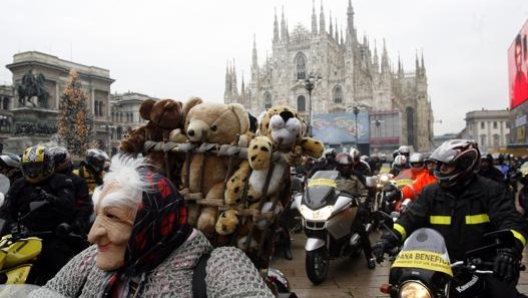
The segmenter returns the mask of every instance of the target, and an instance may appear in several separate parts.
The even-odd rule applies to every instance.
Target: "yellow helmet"
[[[23,154],[22,158],[22,162],[21,169],[23,175],[26,180],[31,183],[37,183],[45,180],[51,176],[54,172],[54,161],[49,151],[45,146],[37,145],[27,148]]]

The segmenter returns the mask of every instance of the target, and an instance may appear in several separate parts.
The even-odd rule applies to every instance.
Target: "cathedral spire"
[[[385,39],[383,39],[383,46],[381,62],[381,69],[382,73],[386,73],[390,72],[389,65],[388,53],[387,52]]]
[[[423,74],[425,75],[426,71],[424,61],[423,50],[422,48],[421,57],[421,66]]]
[[[330,37],[333,37],[333,29],[332,16],[331,9],[329,13],[330,14],[329,19],[329,33]]]
[[[315,8],[315,0],[313,0],[312,20],[312,35],[317,35],[318,31],[317,30],[317,20]]]
[[[282,6],[281,26],[281,38],[282,42],[287,42],[288,38],[287,35],[288,35],[285,18],[284,11],[284,6]]]
[[[238,95],[237,78],[236,72],[236,68],[235,59],[233,58],[232,72],[231,74],[232,92],[234,95]]]
[[[320,27],[319,31],[320,34],[324,34],[326,32],[325,23],[325,19],[323,5],[323,0],[321,0],[321,4],[320,19]]]
[[[258,68],[258,59],[256,43],[256,36],[254,33],[254,38],[252,54],[252,68]]]
[[[355,38],[354,21],[354,13],[352,5],[351,0],[349,0],[348,4],[347,15],[347,35],[349,34],[353,37]]]
[[[230,94],[231,88],[231,78],[230,74],[229,61],[227,61],[226,64],[225,85],[224,99],[228,99]]]
[[[337,18],[335,18],[335,39],[338,44],[339,42],[339,34],[338,27]]]
[[[420,68],[419,61],[418,52],[416,48],[415,59],[415,67],[416,75],[419,75],[420,73]]]
[[[373,63],[373,67],[376,73],[379,72],[379,59],[377,51],[377,44],[375,39],[374,41],[374,52]]]
[[[279,36],[279,32],[277,16],[276,9],[275,10],[274,23],[273,27],[274,35],[273,39],[273,43],[276,43],[280,41]]]

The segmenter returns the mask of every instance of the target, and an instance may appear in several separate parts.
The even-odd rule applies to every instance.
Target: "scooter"
[[[380,288],[381,293],[390,294],[390,298],[429,297],[465,297],[469,298],[478,297],[487,291],[483,276],[487,274],[492,274],[493,263],[492,261],[498,249],[513,246],[514,237],[510,230],[503,230],[487,234],[483,237],[488,241],[486,245],[466,253],[464,260],[451,263],[448,254],[444,239],[440,233],[430,228],[421,228],[412,233],[406,241],[391,266],[388,284],[383,284]],[[524,266],[520,266],[520,270],[524,270]]]
[[[319,171],[314,174],[310,180],[304,193],[296,196],[291,207],[300,210],[304,232],[308,238],[305,247],[306,255],[305,264],[308,277],[313,284],[320,284],[325,280],[328,273],[330,260],[358,254],[361,250],[360,234],[353,231],[353,224],[359,208],[359,199],[350,194],[337,189],[336,181],[339,177],[339,171]]]

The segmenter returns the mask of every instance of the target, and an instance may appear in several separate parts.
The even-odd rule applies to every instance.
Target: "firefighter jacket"
[[[518,241],[516,246],[517,250],[525,246],[528,233],[528,227],[520,213],[516,210],[512,196],[508,194],[504,188],[496,182],[476,175],[459,192],[457,196],[435,184],[425,187],[415,201],[403,215],[395,223],[394,228],[401,236],[401,240],[418,228],[427,227],[435,229],[444,237],[451,260],[461,260],[466,252],[479,247],[485,244],[483,235],[489,232],[505,229],[510,230]]]
[[[424,187],[437,181],[436,177],[432,174],[430,174],[428,170],[424,170],[426,171],[416,179],[413,183],[409,185],[405,185],[401,190],[402,194],[402,198],[404,199],[408,198],[414,201],[417,195],[421,192]]]

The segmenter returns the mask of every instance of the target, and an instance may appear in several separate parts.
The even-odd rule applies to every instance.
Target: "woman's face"
[[[125,253],[129,239],[131,235],[133,225],[136,213],[136,209],[128,206],[107,206],[103,208],[101,206],[107,196],[113,192],[112,190],[103,189],[100,196],[100,200],[96,206],[96,219],[88,235],[88,241],[97,245],[98,251],[96,257],[96,264],[99,269],[106,271],[110,271],[115,270],[123,266]],[[107,188],[113,188],[109,184]]]

